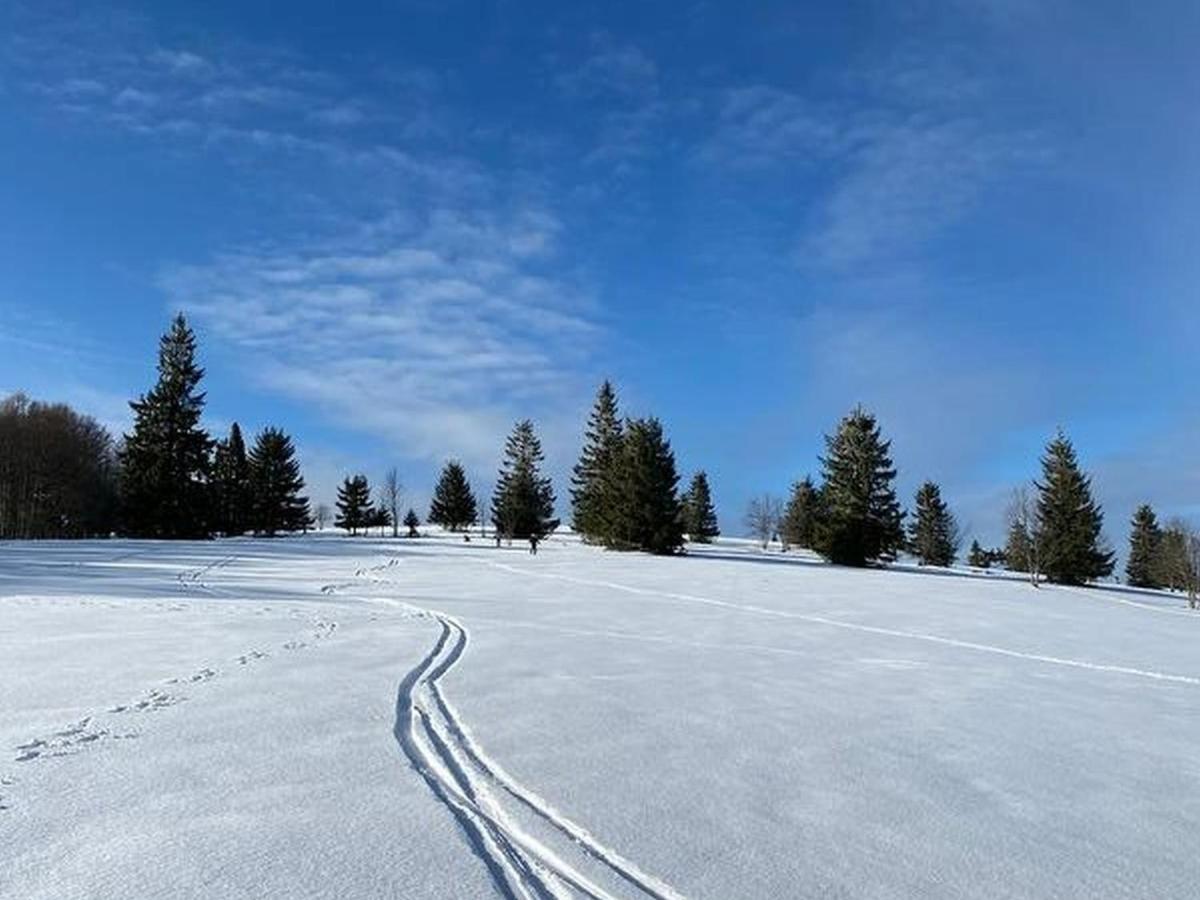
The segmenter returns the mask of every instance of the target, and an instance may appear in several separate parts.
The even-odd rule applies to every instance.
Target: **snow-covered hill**
[[[962,573],[844,570],[731,542],[670,559],[610,554],[554,538],[538,554],[444,536],[411,541],[321,538],[176,544],[117,542],[0,544],[0,897],[18,900],[108,897],[697,897],[1193,898],[1200,880],[1200,618],[1171,597],[1048,587]]]

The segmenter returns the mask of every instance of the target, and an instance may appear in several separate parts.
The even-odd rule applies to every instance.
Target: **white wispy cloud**
[[[328,419],[386,440],[409,458],[431,461],[452,453],[478,465],[494,461],[499,440],[515,418],[536,411],[543,420],[574,414],[576,368],[601,336],[588,299],[574,286],[538,263],[552,256],[560,223],[546,210],[527,210],[501,218],[488,211],[434,210],[414,225],[410,215],[376,222],[335,238],[291,247],[227,254],[209,265],[178,267],[164,274],[161,283],[174,304],[190,311],[201,326],[246,354],[248,372],[264,388],[316,406]],[[547,422],[550,431],[567,427],[562,422]]]
[[[713,132],[696,153],[701,162],[744,174],[777,178],[786,171],[805,172],[821,185],[797,194],[796,205],[806,210],[808,225],[797,241],[797,262],[846,272],[872,266],[904,264],[950,226],[966,217],[986,190],[1024,166],[1043,162],[1049,154],[1043,136],[1027,128],[1014,128],[987,113],[987,83],[951,52],[903,47],[882,62],[840,73],[817,100],[799,91],[761,83],[726,89],[719,96]]]
[[[641,49],[635,45],[616,41],[608,34],[593,34],[591,51],[580,64],[559,73],[554,79],[560,89],[571,96],[621,95],[641,98],[658,92],[659,71],[656,63]]]

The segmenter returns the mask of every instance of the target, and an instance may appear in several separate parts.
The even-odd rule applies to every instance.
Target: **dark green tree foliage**
[[[694,475],[683,500],[684,529],[690,540],[699,543],[709,543],[721,534],[711,496],[711,492],[706,473],[702,470]]]
[[[956,521],[942,498],[937,484],[927,481],[917,491],[915,502],[915,515],[909,526],[909,549],[918,559],[920,565],[951,566],[957,555],[959,542]]]
[[[1004,556],[1008,570],[1014,572],[1029,572],[1031,568],[1031,557],[1033,550],[1033,538],[1024,522],[1015,520],[1010,523],[1004,550]]]
[[[165,538],[197,538],[209,535],[208,487],[211,441],[199,424],[206,396],[197,389],[204,373],[195,360],[196,344],[194,335],[183,316],[179,314],[159,343],[158,382],[150,392],[131,404],[135,419],[132,434],[126,435],[120,458],[123,517],[126,530],[133,536]]]
[[[380,537],[384,536],[385,531],[389,526],[391,522],[391,518],[387,509],[381,504],[369,506],[365,516],[364,529],[375,528],[380,529]]]
[[[968,555],[968,565],[974,568],[989,568],[991,564],[992,560],[991,554],[983,549],[977,540],[973,540],[970,547]]]
[[[1099,546],[1104,515],[1091,496],[1090,479],[1081,472],[1071,443],[1061,431],[1047,447],[1042,460],[1043,478],[1037,485],[1039,495],[1037,504],[1039,548],[1042,572],[1052,583],[1079,584],[1111,574],[1114,564],[1113,554]]]
[[[419,518],[414,510],[410,508],[403,519],[403,523],[407,529],[407,537],[414,538],[418,537],[418,528],[421,524]]]
[[[509,539],[541,539],[558,528],[559,520],[554,517],[555,496],[550,478],[541,475],[540,468],[543,461],[543,453],[532,422],[524,420],[517,423],[507,441],[493,501],[492,519],[499,533]]]
[[[795,483],[785,509],[780,527],[785,545],[811,549],[816,546],[818,529],[822,518],[822,503],[820,491],[808,475],[803,480]]]
[[[338,489],[336,506],[338,511],[335,521],[335,526],[346,530],[352,535],[356,535],[360,529],[364,529],[370,525],[373,513],[370,498],[370,490],[367,478],[363,474],[346,478]]]
[[[248,458],[252,503],[251,527],[258,533],[269,536],[282,532],[306,531],[311,522],[308,498],[302,494],[304,483],[291,438],[280,429],[267,427],[258,436]]]
[[[673,453],[658,419],[651,418],[626,421],[624,435],[605,503],[607,523],[604,527],[607,545],[616,549],[639,550],[659,554],[675,554],[683,545],[683,512],[677,495],[678,477]]]
[[[892,560],[904,541],[902,514],[893,486],[896,473],[889,455],[890,442],[883,440],[874,416],[859,407],[843,419],[835,435],[826,437],[827,451],[823,459],[824,483],[822,490],[823,514],[817,533],[816,550],[832,562],[860,567],[873,560]]]
[[[478,512],[477,502],[469,483],[463,466],[458,461],[450,461],[444,467],[439,478],[430,507],[428,521],[442,526],[453,532],[465,529],[477,520]]]
[[[114,529],[117,497],[116,459],[110,434],[94,420],[60,404],[39,403],[17,393],[0,403],[0,539],[77,538],[108,535]]]
[[[594,406],[588,421],[584,444],[579,461],[574,468],[571,493],[573,506],[572,528],[587,540],[603,542],[606,537],[604,530],[609,520],[604,507],[615,460],[620,453],[622,430],[615,391],[607,379],[599,388]]]
[[[215,449],[212,476],[212,506],[214,530],[229,536],[243,535],[250,528],[249,519],[252,513],[252,498],[250,482],[250,468],[242,434],[238,423],[234,422],[227,439],[217,442]]]
[[[1153,509],[1149,504],[1143,504],[1137,509],[1131,523],[1130,550],[1126,565],[1126,575],[1129,584],[1136,587],[1157,588],[1162,586],[1156,563],[1162,538],[1162,532]]]

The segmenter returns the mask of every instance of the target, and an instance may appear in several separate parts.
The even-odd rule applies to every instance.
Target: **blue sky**
[[[201,335],[211,426],[281,424],[297,437],[314,494],[324,500],[342,473],[398,465],[419,509],[439,462],[457,455],[485,491],[511,420],[530,415],[540,424],[554,472],[568,472],[598,379],[613,378],[628,412],[662,417],[684,470],[709,469],[726,531],[738,532],[745,500],[817,469],[823,434],[856,402],[875,410],[891,438],[906,499],[921,479],[938,479],[968,530],[996,542],[1007,489],[1034,474],[1039,448],[1059,424],[1073,436],[1108,511],[1108,536],[1119,544],[1134,503],[1149,499],[1167,514],[1200,512],[1200,414],[1196,392],[1200,123],[1199,5],[977,0],[821,4],[392,2],[288,5],[234,2],[69,5],[16,0],[0,10],[0,388],[71,402],[119,430],[128,420],[125,401],[149,386],[155,341],[172,310],[185,310]]]

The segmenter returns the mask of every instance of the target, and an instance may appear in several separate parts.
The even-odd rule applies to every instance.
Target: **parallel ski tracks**
[[[469,643],[468,631],[457,619],[441,613],[412,607],[413,611],[437,622],[441,631],[433,648],[404,678],[398,690],[394,731],[397,743],[437,798],[451,811],[504,897],[533,900],[582,896],[594,900],[617,900],[618,895],[661,900],[682,900],[682,895],[659,879],[647,873],[560,812],[505,771],[475,741],[441,687],[440,680],[460,661]],[[547,825],[560,838],[566,838],[575,850],[571,860],[528,831],[505,804],[512,799]],[[629,889],[632,893],[616,894],[583,871],[584,865],[610,876],[605,880]]]

